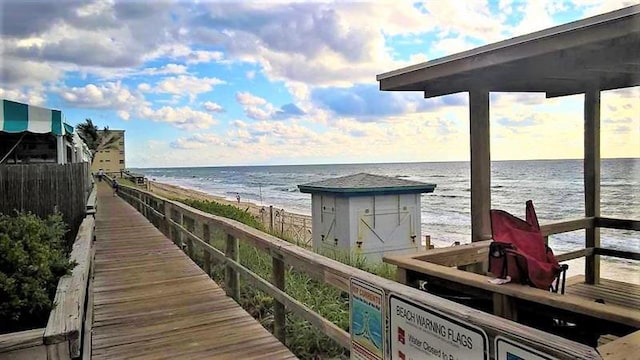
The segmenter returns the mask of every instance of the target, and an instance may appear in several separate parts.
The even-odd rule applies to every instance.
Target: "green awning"
[[[49,133],[57,135],[63,135],[65,130],[73,134],[73,128],[69,126],[71,131],[66,130],[67,123],[63,125],[63,115],[61,111],[34,106],[3,99],[0,114],[0,132],[17,133],[26,132],[42,134]]]

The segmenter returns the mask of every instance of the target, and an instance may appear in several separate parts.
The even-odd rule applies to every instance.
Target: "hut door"
[[[335,240],[336,236],[335,233],[336,229],[335,202],[335,197],[331,197],[327,198],[323,197],[321,199],[321,222],[322,226],[321,237],[321,244],[323,247],[328,246],[335,247]]]
[[[404,207],[400,210],[396,209],[382,209],[374,213],[370,211],[366,211],[360,212],[358,228],[358,241],[355,248],[365,253],[373,251],[379,251],[397,249],[401,248],[405,249],[413,243],[413,223],[416,219],[413,219],[414,208],[410,207]]]

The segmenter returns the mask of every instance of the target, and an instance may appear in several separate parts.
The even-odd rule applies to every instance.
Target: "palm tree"
[[[108,127],[103,128],[103,130],[99,130],[97,126],[94,125],[91,119],[87,118],[84,123],[76,124],[76,129],[79,135],[86,144],[91,152],[92,162],[97,152],[116,148],[116,144],[120,139],[116,134],[112,134]]]

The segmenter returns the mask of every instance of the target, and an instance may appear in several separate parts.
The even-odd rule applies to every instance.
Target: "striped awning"
[[[65,131],[63,124],[63,115],[61,111],[44,108],[2,99],[2,108],[0,112],[0,132],[17,133],[23,132],[40,133],[38,134],[51,133],[57,135],[64,135]]]

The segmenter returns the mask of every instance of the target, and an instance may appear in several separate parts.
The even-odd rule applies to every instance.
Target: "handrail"
[[[640,220],[621,219],[604,217],[597,217],[595,223],[595,227],[606,228],[640,231]]]
[[[70,256],[70,261],[77,263],[70,275],[66,275],[60,278],[54,301],[55,306],[51,312],[44,333],[44,343],[49,347],[62,347],[64,353],[73,358],[80,356],[87,289],[91,264],[91,250],[93,238],[95,219],[91,216],[87,216],[81,224]]]
[[[271,283],[252,272],[235,259],[231,258],[233,253],[230,249],[231,242],[227,241],[227,251],[223,253],[191,231],[185,228],[183,221],[186,216],[202,226],[204,237],[208,237],[210,227],[219,229],[226,233],[229,240],[240,240],[270,255],[275,261],[279,261],[320,281],[347,292],[351,277],[358,278],[384,290],[385,294],[400,294],[404,297],[448,316],[467,322],[484,330],[492,343],[495,337],[500,335],[515,339],[521,343],[561,359],[599,359],[600,357],[594,349],[554,335],[513,322],[504,319],[421,291],[352,267],[317,254],[233,220],[209,214],[178,202],[166,199],[150,192],[121,184],[123,198],[135,204],[139,211],[149,214],[148,210],[153,208],[146,203],[151,199],[163,204],[164,213],[161,228],[168,233],[180,234],[174,241],[181,242],[183,237],[187,239],[187,254],[194,254],[194,244],[224,264],[227,270],[227,281],[233,284],[228,274],[239,274],[267,293],[287,309],[302,316],[344,347],[348,349],[350,343],[348,333],[309,309],[286,293],[275,281]],[[170,215],[176,211],[179,219],[173,220]],[[489,345],[490,352],[496,352],[493,347]],[[276,279],[284,274],[273,274]],[[285,267],[279,267],[283,272]]]
[[[586,217],[584,218],[579,218],[563,220],[553,222],[544,224],[540,226],[541,231],[544,236],[568,232],[590,228],[593,228],[595,223],[595,217]]]
[[[30,348],[43,346],[43,336],[45,329],[42,328],[4,334],[0,335],[0,358],[8,353]]]

